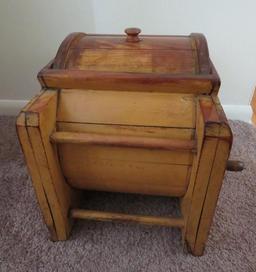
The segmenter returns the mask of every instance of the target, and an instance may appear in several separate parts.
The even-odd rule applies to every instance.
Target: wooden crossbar
[[[173,227],[183,228],[185,224],[183,218],[159,217],[161,216],[150,216],[140,215],[128,214],[118,213],[106,212],[91,210],[76,209],[72,209],[70,215],[72,218],[81,219],[91,220],[102,221],[109,221],[126,222],[130,222],[143,224],[150,225],[155,225]]]
[[[158,149],[169,150],[192,151],[196,151],[196,140],[188,140],[170,139],[147,137],[130,136],[118,135],[111,135],[92,133],[67,132],[54,132],[50,138],[52,142],[57,143],[87,144],[104,145],[116,146],[131,147],[141,148]]]

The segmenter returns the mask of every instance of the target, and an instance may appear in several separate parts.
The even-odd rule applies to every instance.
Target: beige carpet
[[[0,251],[0,271],[98,271],[125,271],[129,272],[144,271],[164,272],[169,271],[226,271],[252,271],[256,271],[256,129],[248,124],[241,122],[231,122],[234,133],[234,145],[231,158],[243,160],[246,165],[246,170],[241,173],[227,173],[225,179],[204,257],[194,257],[183,252],[181,248],[179,230],[161,227],[147,227],[129,224],[119,224],[81,221],[77,223],[69,241],[54,243],[48,240],[48,234],[42,220],[35,198],[16,136],[14,124],[15,120],[11,117],[0,117]],[[177,203],[166,198],[158,198],[97,193],[86,193],[86,205],[98,209],[112,209],[116,210],[162,214],[172,213]]]

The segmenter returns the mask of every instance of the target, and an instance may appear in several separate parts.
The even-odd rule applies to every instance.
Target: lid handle
[[[139,42],[140,40],[139,35],[141,31],[141,29],[137,28],[127,28],[126,27],[125,32],[127,35],[126,41],[129,42]]]

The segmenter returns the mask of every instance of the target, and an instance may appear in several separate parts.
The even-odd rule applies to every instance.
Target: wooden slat
[[[101,34],[86,34],[85,38],[82,38],[80,42],[74,46],[71,46],[71,49],[104,49],[113,49],[111,50],[121,49],[132,50],[140,48],[143,50],[155,50],[159,51],[166,50],[191,50],[190,41],[190,37],[186,36],[148,35],[140,35],[140,43],[137,44],[126,42],[126,35]]]
[[[56,127],[57,125],[57,131],[68,132],[94,133],[107,134],[123,135],[141,137],[150,137],[166,139],[167,138],[185,140],[190,140],[194,139],[195,132],[195,128],[186,128],[164,127],[159,127],[137,126],[116,125],[110,124],[106,125],[102,124],[78,123],[62,122],[57,122]]]
[[[191,251],[195,255],[202,255],[210,226],[218,196],[217,191],[219,191],[222,183],[223,175],[226,165],[229,152],[226,148],[230,148],[232,141],[232,134],[221,108],[210,97],[205,97],[201,96],[199,100],[197,108],[198,110],[198,114],[197,118],[199,122],[198,132],[203,131],[202,151],[200,153],[200,144],[198,147],[199,160],[195,171],[195,175],[192,173],[191,177],[194,177],[194,182],[193,191],[191,195],[191,205],[188,220],[186,226],[186,231],[185,238]],[[205,217],[204,223],[201,223],[203,213]],[[224,145],[220,147],[219,143],[223,141]],[[213,181],[212,177],[216,177],[217,178]],[[208,189],[212,186],[211,190]]]
[[[229,156],[230,148],[230,143],[225,141],[219,141],[216,149],[216,153],[214,162],[212,168],[211,174],[208,185],[201,216],[199,226],[197,231],[197,235],[194,249],[192,254],[198,255],[202,255],[204,250],[205,246],[214,214],[218,199],[219,193],[221,188],[224,175],[226,167],[226,163]]]
[[[56,146],[50,143],[50,136],[52,132],[56,129],[56,123],[57,101],[58,97],[57,92],[45,91],[44,97],[50,96],[49,101],[40,114],[40,118],[39,122],[41,138],[44,150],[52,180],[57,191],[57,196],[61,204],[61,206],[64,217],[66,216],[69,210],[71,203],[73,195],[72,189],[66,182],[63,176],[59,162]]]
[[[53,143],[61,143],[84,144],[102,145],[115,146],[130,147],[152,149],[170,150],[187,151],[196,151],[196,141],[192,140],[164,139],[160,138],[139,137],[131,136],[115,135],[111,135],[90,133],[66,132],[55,132],[49,137]]]
[[[120,72],[139,73],[154,73],[191,74],[195,74],[195,60],[193,57],[192,50],[167,50],[157,51],[138,49],[128,50],[120,49],[116,50],[102,49],[86,49],[79,51],[75,49],[70,51],[70,58],[71,60],[68,69],[76,69],[90,71]]]
[[[215,157],[215,152],[218,143],[218,139],[214,138],[206,137],[207,130],[211,129],[211,124],[214,124],[219,121],[219,117],[212,101],[211,98],[205,97],[200,97],[198,101],[197,108],[197,129],[196,127],[198,142],[198,156],[195,157],[189,188],[187,194],[186,201],[187,207],[189,207],[186,211],[186,228],[185,239],[187,243],[190,250],[194,253],[194,248],[196,240],[199,223],[204,200],[209,180],[213,162]],[[217,131],[215,137],[219,132],[219,125]]]
[[[133,91],[138,90],[141,92],[155,92],[178,93],[185,93],[198,94],[205,93],[210,94],[213,87],[212,82],[216,78],[211,75],[176,75],[165,73],[136,73],[114,72],[91,71],[81,70],[46,69],[41,71],[38,75],[43,88],[62,89],[82,89],[105,90]]]
[[[65,181],[60,168],[56,151],[49,140],[50,133],[55,129],[57,104],[57,91],[45,91],[42,95],[38,97],[30,107],[26,109],[25,116],[26,114],[26,125],[28,133],[29,141],[32,147],[39,173],[41,177],[44,190],[51,209],[51,213],[53,217],[58,240],[66,240],[69,234],[71,225],[67,216],[71,202],[73,192],[69,185]]]
[[[206,192],[207,192],[207,187],[210,176],[211,171],[213,162],[215,157],[215,151],[217,147],[218,139],[205,139],[202,150],[201,158],[200,158],[196,176],[195,181],[194,190],[193,188],[192,198],[189,217],[188,220],[188,224],[186,236],[187,241],[191,250],[193,251],[196,239],[197,232],[198,226],[200,219],[201,213]]]
[[[44,221],[50,233],[52,241],[58,240],[57,236],[55,224],[52,216],[51,209],[49,205],[49,201],[46,193],[44,189],[38,166],[36,162],[35,154],[34,154],[25,124],[25,113],[21,112],[17,119],[16,123],[17,131],[19,139],[29,172],[30,173],[33,185],[39,205],[40,205],[42,216],[43,214]],[[25,111],[31,103],[23,109]]]
[[[157,225],[170,227],[174,227],[183,228],[184,224],[184,220],[181,218],[174,218],[155,216],[145,216],[141,215],[125,214],[121,213],[103,212],[91,210],[73,209],[71,211],[71,218],[82,219],[90,220],[105,221],[130,222],[143,224],[150,225]]]
[[[70,65],[69,69],[75,69],[97,71],[122,72],[141,72],[148,73],[152,72],[152,55],[150,51],[137,50],[133,50],[132,53],[128,50],[119,50],[97,49],[86,49],[78,54],[77,54],[75,49],[73,55],[77,55],[76,60]]]
[[[101,124],[138,126],[148,126],[186,128],[195,128],[195,108],[196,100],[194,95],[184,94],[152,93],[130,92],[107,91],[81,90],[62,90],[60,94],[60,102],[58,110],[57,121]]]
[[[187,231],[188,223],[188,221],[190,214],[191,205],[193,192],[198,170],[200,159],[201,157],[205,134],[205,125],[202,114],[201,115],[201,110],[199,106],[197,106],[196,130],[196,134],[195,137],[197,141],[197,151],[194,155],[193,159],[193,163],[191,169],[191,173],[189,177],[188,188],[185,195],[180,200],[181,210],[183,217],[185,221],[185,226],[183,229],[182,237],[184,242],[188,240],[187,237],[188,236]]]
[[[62,211],[60,202],[56,195],[57,192],[59,194],[58,190],[56,193],[51,175],[49,171],[49,165],[48,165],[40,135],[39,129],[31,126],[27,128],[29,137],[29,140],[31,143],[35,157],[36,163],[38,167],[41,179],[43,182],[44,189],[48,199],[54,221],[56,227],[57,237],[58,240],[63,240],[67,239],[67,231],[65,222]]]

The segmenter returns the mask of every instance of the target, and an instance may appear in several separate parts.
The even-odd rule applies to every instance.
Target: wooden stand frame
[[[207,239],[222,183],[232,143],[232,133],[228,125],[224,114],[220,104],[216,96],[213,101],[211,97],[201,96],[198,101],[197,110],[197,126],[196,126],[198,145],[198,151],[195,157],[192,169],[191,178],[188,190],[181,202],[181,207],[185,217],[186,225],[184,231],[184,238],[187,243],[189,250],[195,255],[200,256],[203,254],[205,245]]]
[[[21,112],[17,119],[17,131],[27,164],[40,207],[46,224],[51,234],[51,239],[55,241],[60,240],[66,240],[70,234],[71,226],[71,221],[68,215],[74,198],[74,191],[65,181],[61,171],[55,146],[50,143],[49,139],[50,135],[55,129],[55,121],[57,105],[57,91],[45,91],[33,99]]]
[[[59,142],[72,140],[72,135],[56,133],[56,115],[58,103],[58,90],[47,90],[42,92],[29,103],[21,112],[17,119],[17,131],[41,210],[46,224],[54,241],[68,239],[71,230],[73,218],[100,220],[128,221],[146,224],[154,224],[181,228],[183,238],[192,254],[199,256],[203,253],[220,190],[232,142],[232,134],[220,104],[216,97],[204,95],[198,97],[197,110],[196,141],[178,142],[178,146],[171,142],[166,141],[158,142],[160,148],[185,148],[192,151],[194,156],[189,185],[187,192],[181,199],[182,218],[176,218],[130,215],[95,211],[79,210],[79,204],[80,192],[71,188],[65,180],[60,165],[56,146]],[[128,141],[136,146],[142,144],[141,148],[149,148],[157,142],[151,141],[141,143],[137,138]],[[119,139],[111,137],[106,144],[128,144],[126,139]],[[80,135],[73,142],[93,141],[91,135]],[[95,137],[97,143],[105,140]]]

